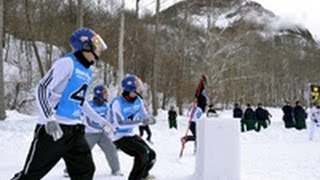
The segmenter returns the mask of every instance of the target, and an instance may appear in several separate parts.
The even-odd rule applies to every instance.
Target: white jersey
[[[195,107],[194,112],[193,112],[191,121],[193,122],[197,122],[199,120],[203,118],[204,114],[201,108],[197,107]],[[191,112],[192,114],[192,111]]]
[[[78,124],[82,124],[81,118],[70,118],[67,116],[62,116],[57,114],[56,110],[59,105],[59,103],[69,101],[73,97],[64,97],[67,86],[73,83],[69,80],[74,76],[75,72],[81,78],[86,78],[88,81],[92,79],[88,74],[91,70],[89,69],[87,70],[80,66],[75,57],[71,55],[67,55],[67,56],[60,58],[53,64],[51,68],[40,81],[35,90],[36,95],[36,101],[39,108],[39,114],[38,124],[45,124],[51,116],[54,116],[57,120],[59,124],[72,125]],[[80,110],[84,113],[89,115],[93,118],[98,119],[105,121],[101,116],[94,111],[86,100],[86,93],[81,92],[83,96],[83,100],[80,104]],[[76,97],[81,97],[77,95],[79,94],[75,94]],[[80,117],[79,113],[76,115]],[[66,109],[68,112],[68,108],[63,108]]]
[[[316,130],[319,126],[320,122],[320,108],[318,108],[315,106],[313,106],[310,110],[310,121],[311,119],[310,127],[308,127],[309,129],[309,138],[310,140],[314,140],[315,136]]]
[[[311,121],[317,122],[320,123],[320,108],[318,108],[315,106],[313,106],[310,111],[311,115],[310,117]]]
[[[143,119],[145,119],[150,116],[145,107],[141,98],[139,97],[138,96],[134,102],[127,102],[123,96],[119,96],[112,100],[110,107],[111,109],[111,120],[112,124],[116,127],[116,130],[113,137],[112,138],[113,141],[120,139],[125,136],[133,136],[136,134],[134,130],[137,127],[142,124]]]
[[[92,100],[93,101],[89,101],[89,103],[93,110],[99,114],[99,115],[105,119],[104,121],[101,121],[101,118],[100,121],[93,118],[92,119],[92,114],[84,114],[83,121],[86,127],[85,130],[86,133],[103,133],[103,125],[107,122],[105,122],[106,120],[110,120],[110,113],[109,104],[108,102],[104,102],[102,105],[98,105]]]

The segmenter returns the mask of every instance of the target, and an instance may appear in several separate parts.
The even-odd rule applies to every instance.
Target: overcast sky
[[[280,17],[284,18],[289,21],[295,22],[303,25],[310,30],[314,37],[318,40],[320,40],[320,0],[253,0],[259,3],[265,8],[270,10]],[[140,0],[140,5],[141,11],[147,12],[145,11],[154,12],[155,10],[155,4],[156,0]],[[160,0],[161,4],[161,9],[165,9],[173,4],[183,0]],[[134,9],[136,0],[125,0],[127,8]]]

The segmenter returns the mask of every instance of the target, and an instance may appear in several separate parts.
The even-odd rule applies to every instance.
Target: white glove
[[[60,126],[54,117],[53,117],[49,118],[49,119],[45,125],[45,130],[48,135],[52,136],[54,141],[56,141],[62,137],[63,135],[63,131],[62,131]]]
[[[148,117],[144,119],[143,119],[142,123],[144,124],[142,125],[152,125],[156,123],[156,119],[152,116],[150,116]]]
[[[114,131],[114,127],[109,123],[107,123],[102,126],[104,127],[102,127],[105,132],[109,134],[113,134],[115,130]]]

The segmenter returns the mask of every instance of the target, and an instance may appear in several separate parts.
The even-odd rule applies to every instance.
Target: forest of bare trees
[[[123,10],[121,1],[113,0],[100,0],[94,1],[72,0],[63,1],[45,0],[12,0],[4,2],[3,14],[4,20],[2,40],[7,54],[10,49],[8,41],[13,37],[20,39],[22,47],[33,52],[36,59],[37,69],[41,76],[47,71],[56,57],[53,54],[54,47],[58,47],[62,53],[70,51],[68,40],[72,31],[81,26],[89,27],[97,31],[106,41],[108,45],[108,51],[102,55],[100,66],[104,83],[117,83],[117,81],[107,82],[122,76],[121,68],[119,71],[119,58],[123,58],[123,73],[133,73],[140,77],[145,82],[151,86],[152,92],[152,98],[157,100],[152,103],[154,112],[158,107],[167,108],[173,101],[181,113],[184,106],[192,101],[195,88],[202,73],[208,77],[207,91],[211,103],[227,107],[236,102],[256,104],[260,102],[270,106],[279,106],[286,100],[293,101],[299,99],[305,104],[309,96],[308,83],[318,83],[320,79],[317,75],[320,63],[319,59],[320,55],[318,45],[307,31],[295,32],[285,31],[280,35],[275,35],[269,38],[264,38],[258,33],[262,26],[239,21],[234,27],[223,29],[216,28],[213,22],[218,12],[239,6],[240,1],[236,0],[207,1],[188,0],[177,4],[169,9],[153,14],[139,14],[139,0],[136,0],[136,10]],[[207,18],[206,28],[200,28],[194,25],[191,20],[195,14],[200,14]],[[36,80],[32,78],[29,83],[19,84],[22,89],[32,89]],[[37,43],[40,41],[46,43],[46,51],[45,55],[40,54]],[[7,108],[14,109],[20,107],[17,103],[6,103]],[[162,0],[157,0],[158,8],[161,7]],[[109,73],[110,65],[116,71]],[[11,58],[4,55],[4,62]]]

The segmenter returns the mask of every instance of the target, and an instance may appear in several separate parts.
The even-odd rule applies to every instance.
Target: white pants
[[[314,140],[316,131],[317,131],[318,126],[319,128],[319,123],[315,122],[316,121],[311,120],[310,124],[309,133],[309,138],[310,140]]]

